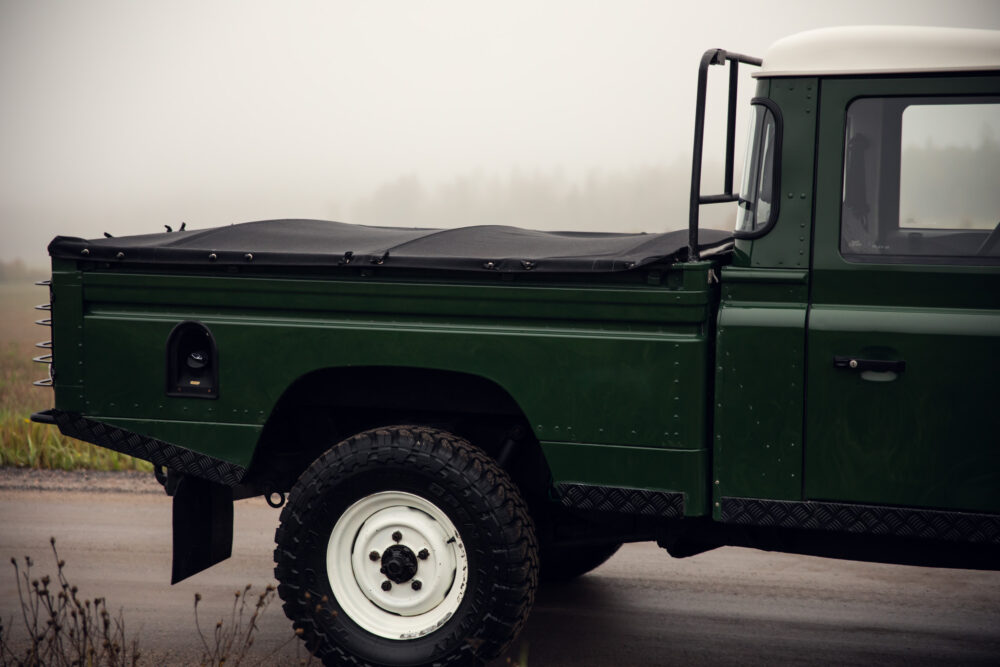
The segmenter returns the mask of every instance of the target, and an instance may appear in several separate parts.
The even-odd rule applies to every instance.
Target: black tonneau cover
[[[467,271],[608,272],[623,271],[659,261],[681,261],[687,256],[687,229],[657,234],[631,234],[535,231],[507,226],[475,226],[450,229],[425,229],[378,227],[314,220],[291,219],[250,222],[216,228],[90,240],[58,236],[48,246],[51,257],[129,264],[205,265],[210,263],[276,266],[303,266],[384,265],[388,267],[442,269]],[[704,254],[726,250],[732,242],[731,233],[700,229],[700,247]]]

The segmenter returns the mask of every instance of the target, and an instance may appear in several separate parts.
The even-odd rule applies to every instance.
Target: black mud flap
[[[180,481],[173,496],[173,559],[171,584],[175,584],[230,557],[232,550],[233,524],[233,504],[232,489],[228,486],[185,475]]]

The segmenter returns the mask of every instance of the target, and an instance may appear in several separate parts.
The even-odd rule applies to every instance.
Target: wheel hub
[[[388,579],[397,584],[405,583],[414,577],[418,571],[417,558],[411,549],[404,545],[397,544],[391,546],[384,551],[381,558],[381,571]]]
[[[385,638],[405,640],[423,636],[440,627],[455,613],[464,596],[468,580],[468,562],[465,548],[453,523],[435,504],[419,496],[399,491],[384,491],[365,497],[346,509],[332,530],[327,550],[327,569],[332,590],[343,610],[349,617],[368,631]]]

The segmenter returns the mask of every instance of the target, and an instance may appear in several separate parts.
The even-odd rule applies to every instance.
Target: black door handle
[[[900,373],[904,371],[906,367],[906,362],[902,360],[897,361],[862,359],[849,356],[835,355],[833,362],[835,368],[846,368],[859,371],[872,371],[883,372],[890,371]]]

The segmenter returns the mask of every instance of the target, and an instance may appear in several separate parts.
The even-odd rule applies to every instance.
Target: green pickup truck
[[[310,220],[280,220],[121,238],[56,238],[49,247],[52,265],[48,352],[55,407],[32,416],[73,437],[149,460],[173,501],[174,583],[231,555],[233,500],[262,495],[281,512],[274,569],[285,611],[310,648],[328,664],[412,666],[481,663],[501,653],[525,623],[539,580],[568,580],[598,566],[624,542],[653,540],[680,558],[725,545],[897,563],[1000,569],[1000,133],[1000,32],[885,27],[815,30],[779,41],[760,59],[716,49],[705,52],[699,71],[688,229],[660,234],[555,233],[496,226],[442,230],[368,227]],[[726,173],[721,195],[701,193],[707,73],[714,65],[729,69]],[[748,68],[756,79],[742,187],[733,188],[737,75]],[[699,206],[735,201],[735,231],[698,230]]]

